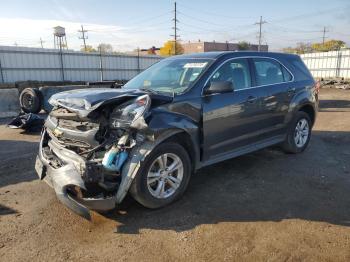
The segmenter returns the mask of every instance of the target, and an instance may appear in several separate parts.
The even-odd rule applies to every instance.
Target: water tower
[[[54,30],[54,45],[55,49],[57,48],[61,50],[64,48],[68,49],[66,37],[65,30],[65,28],[60,26],[57,26],[53,28]]]

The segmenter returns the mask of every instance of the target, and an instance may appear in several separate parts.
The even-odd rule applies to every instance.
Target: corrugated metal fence
[[[129,80],[138,73],[161,59],[161,57],[157,56],[118,55],[110,54],[88,53],[63,50],[61,54],[59,50],[53,49],[45,49],[20,47],[0,46],[0,83],[12,83],[18,81],[36,80],[39,81],[90,81],[113,80]]]
[[[309,69],[312,74],[315,78],[335,78],[337,77],[346,79],[350,79],[350,50],[341,50],[337,51],[322,52],[303,54],[302,53],[301,57]]]

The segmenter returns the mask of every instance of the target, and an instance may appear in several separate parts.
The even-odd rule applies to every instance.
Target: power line
[[[203,23],[217,26],[224,27],[228,25],[226,23],[226,25],[214,23],[210,21],[194,17],[185,13],[178,11],[178,13],[192,20]]]
[[[86,40],[87,39],[88,39],[87,35],[85,33],[89,32],[87,31],[89,30],[84,30],[84,28],[82,24],[81,26],[81,30],[78,30],[78,32],[80,32],[82,34],[80,38],[79,36],[79,39],[83,39],[84,46],[84,50],[85,52],[87,51]]]
[[[273,23],[269,22],[268,25],[273,27],[277,30],[284,32],[293,33],[319,33],[322,31],[318,30],[302,30],[294,28],[287,27],[279,25],[277,25]]]
[[[199,10],[198,7],[191,7],[186,4],[186,5],[180,2],[180,7],[182,6],[188,9],[195,11],[197,13],[205,13],[209,15],[232,20],[247,19],[251,19],[251,17],[240,17],[226,16],[221,13],[219,13],[209,12],[203,9]]]
[[[278,19],[273,19],[269,22],[279,22],[294,21],[292,22],[308,19],[314,19],[315,16],[319,17],[320,15],[325,14],[331,14],[339,12],[344,10],[344,6],[338,6],[338,7],[331,8],[306,13],[299,15],[287,17],[285,17]],[[345,7],[349,7],[347,6],[345,6]]]
[[[173,11],[166,11],[168,12],[161,13],[161,14],[156,16],[152,15],[152,16],[146,18],[146,17],[139,20],[136,20],[135,22],[131,22],[129,23],[128,21],[128,26],[132,26],[143,25],[146,23],[144,22],[152,21],[165,16],[169,16]]]
[[[259,53],[261,51],[261,47],[262,33],[262,25],[268,22],[264,21],[263,20],[261,15],[260,17],[260,21],[255,23],[255,25],[259,25],[259,40],[258,49]]]

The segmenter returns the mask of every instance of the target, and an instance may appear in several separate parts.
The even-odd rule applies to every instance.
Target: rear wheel
[[[288,130],[286,139],[284,143],[283,144],[283,148],[286,152],[291,153],[299,153],[304,151],[308,145],[311,135],[311,121],[309,116],[306,112],[299,111],[295,116],[289,129]]]
[[[180,198],[187,188],[191,174],[191,163],[187,151],[180,145],[172,142],[168,142],[159,145],[148,155],[142,164],[135,178],[131,187],[130,192],[134,199],[144,206],[150,208],[159,208],[167,205]]]

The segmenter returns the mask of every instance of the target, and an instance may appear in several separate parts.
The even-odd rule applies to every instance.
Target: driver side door
[[[250,69],[251,67],[248,59],[242,58],[234,58],[227,61],[217,68],[207,82],[202,99],[203,117],[203,160],[209,164],[219,161],[226,158],[235,151],[247,146],[252,145],[256,140],[259,133],[259,122],[260,100],[261,96],[259,89],[253,87]],[[205,95],[205,90],[211,83],[217,81],[230,81],[233,83],[234,91],[229,93],[215,94]]]

